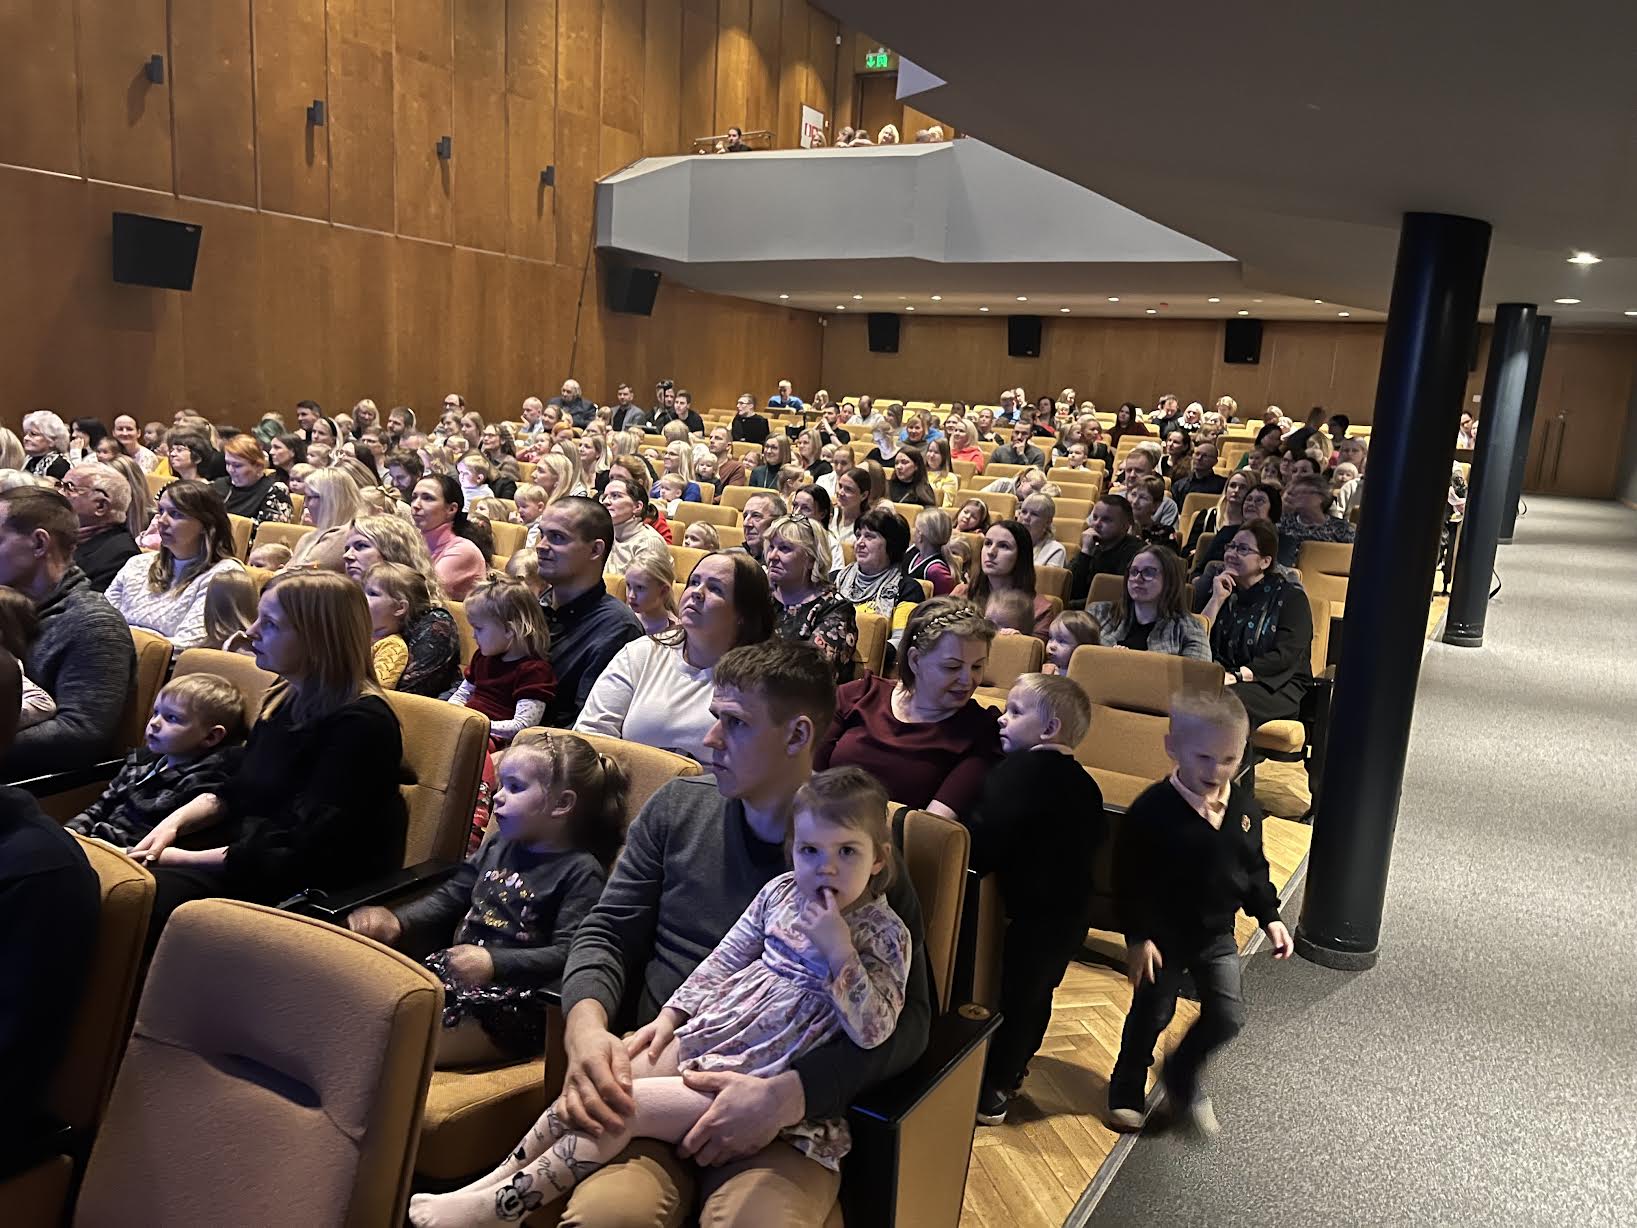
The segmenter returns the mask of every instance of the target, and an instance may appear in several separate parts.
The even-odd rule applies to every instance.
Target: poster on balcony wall
[[[802,107],[800,143],[802,148],[821,148],[827,145],[824,125],[825,121],[823,113],[805,104]]]

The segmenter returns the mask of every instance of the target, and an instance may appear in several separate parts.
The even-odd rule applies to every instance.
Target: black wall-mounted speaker
[[[1256,319],[1245,318],[1225,321],[1225,333],[1223,362],[1231,364],[1259,364],[1263,325],[1263,321]]]
[[[187,291],[192,289],[202,229],[201,225],[142,215],[116,212],[112,215],[112,274],[114,282]]]
[[[900,317],[894,313],[873,312],[868,314],[868,334],[869,348],[872,353],[897,353],[899,349],[900,327]]]
[[[1041,352],[1042,324],[1041,317],[1034,315],[1015,315],[1008,318],[1008,353],[1010,357],[1038,358]]]
[[[648,316],[652,313],[662,275],[656,270],[616,265],[609,268],[607,275],[607,298],[609,309],[615,312]]]

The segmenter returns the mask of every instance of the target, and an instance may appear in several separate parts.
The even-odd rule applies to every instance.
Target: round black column
[[[1500,544],[1510,544],[1513,538],[1527,462],[1530,449],[1538,395],[1550,333],[1552,318],[1548,316],[1537,316],[1534,336],[1532,340],[1529,371],[1525,387],[1517,440],[1503,511],[1503,520],[1498,539]]]

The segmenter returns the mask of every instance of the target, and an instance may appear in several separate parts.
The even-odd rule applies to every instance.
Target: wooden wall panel
[[[305,114],[312,100],[323,98],[327,90],[325,0],[287,0],[280,4],[256,3],[253,9],[254,27],[256,139],[262,209],[320,219],[329,217],[329,163],[328,128],[309,125]]]
[[[750,36],[751,0],[720,0],[717,20],[716,73],[714,111],[708,133],[724,133],[729,126],[752,128],[759,126],[748,122],[751,67],[756,53]]]
[[[393,12],[393,27],[398,55],[416,59],[445,68],[451,67],[453,54],[453,0],[396,0]]]
[[[642,133],[642,113],[645,101],[644,0],[604,0],[602,20],[601,77],[601,123],[636,137]],[[673,44],[671,55],[677,52]]]
[[[601,58],[602,0],[559,0],[557,35],[557,102],[560,112],[594,119],[600,114],[602,65]]]
[[[718,33],[714,5],[707,0],[684,0],[682,20],[682,54],[679,152],[688,151],[694,139],[723,131],[715,127]]]
[[[858,45],[863,37],[856,32],[838,26],[842,41],[836,53],[833,93],[835,115],[832,121],[832,138],[845,126],[856,126],[858,122],[856,65],[858,61]]]
[[[509,198],[507,181],[506,24],[504,0],[457,0],[454,17],[455,41],[453,133],[454,139],[453,185],[454,237],[457,244],[498,252],[505,251],[508,228]]]
[[[150,54],[161,54],[170,60],[165,0],[79,0],[79,77],[85,174],[95,179],[164,191],[173,190],[169,74],[165,84],[152,84],[144,75]]]
[[[778,66],[776,109],[774,128],[778,145],[791,148],[799,144],[801,107],[804,101],[810,103],[812,71],[809,61],[810,30],[807,15],[809,10],[805,0],[782,0],[780,19],[780,44],[774,61]]]
[[[27,47],[26,54],[17,55],[0,78],[0,114],[12,120],[0,126],[0,162],[69,174],[80,172],[80,134],[76,63],[75,6],[62,0],[11,0],[0,23],[6,45]]]
[[[680,99],[682,76],[682,0],[646,0],[643,48],[644,68],[643,72],[644,88],[641,129],[643,153],[648,156],[661,156],[680,152],[685,148],[680,127]]]
[[[507,0],[506,66],[506,90],[521,97],[549,103],[555,98],[557,50],[557,0]]]
[[[783,15],[783,0],[752,0],[749,31],[750,35],[749,61],[746,67],[746,106],[744,127],[752,129],[766,129],[779,132],[782,118],[778,109]]]
[[[600,139],[597,170],[598,178],[608,175],[637,160],[642,156],[640,136],[603,123],[600,128]]]
[[[457,250],[424,243],[399,241],[394,248],[392,285],[394,334],[390,339],[394,352],[397,387],[389,399],[433,410],[454,386],[451,377],[454,356],[451,326],[453,311],[453,263]]]
[[[400,54],[396,62],[395,121],[394,129],[397,230],[401,234],[439,242],[451,242],[451,204],[452,168],[435,154],[439,136],[452,133],[452,78],[450,69]]]
[[[259,314],[263,329],[261,377],[263,404],[290,406],[309,394],[303,390],[321,388],[331,391],[331,402],[339,402],[341,348],[330,341],[354,325],[337,317],[330,289],[332,274],[330,227],[299,217],[269,217],[259,231],[263,282],[278,281],[278,291],[265,293]],[[332,412],[342,409],[341,403],[330,404]]]
[[[252,88],[251,20],[249,0],[171,0],[171,56],[174,62],[173,100],[176,189],[178,194],[251,206],[256,204],[256,159]]]
[[[395,195],[394,46],[392,0],[328,0],[329,91],[328,124],[331,161],[331,214],[333,222],[391,232],[395,224]]]
[[[835,19],[816,8],[808,6],[809,41],[808,54],[811,71],[808,94],[804,101],[822,112],[828,120],[831,142],[839,128],[835,112],[835,90],[838,53],[837,40],[839,27]]]
[[[272,219],[247,211],[216,206],[193,206],[188,209],[188,217],[204,224],[193,291],[176,297],[181,315],[180,339],[185,367],[180,400],[208,414],[240,419],[242,425],[253,425],[252,415],[265,406],[289,411],[289,407],[266,400],[274,341],[265,315],[273,298],[285,292],[287,285],[281,278],[267,276],[262,257],[261,235]],[[311,250],[299,261],[304,269],[316,262]],[[163,417],[163,403],[149,407]],[[299,280],[308,280],[302,272],[294,271]]]
[[[458,249],[453,253],[449,308],[445,323],[449,336],[448,362],[443,376],[468,399],[468,404],[487,418],[516,411],[508,391],[507,373],[503,364],[490,357],[506,353],[507,323],[504,256]]]
[[[396,334],[395,261],[397,250],[409,243],[385,234],[331,227],[327,241],[326,292],[331,330],[331,383],[325,390],[337,404],[348,405],[367,395],[379,400],[383,409],[400,399],[395,348],[391,340]]]
[[[507,157],[508,183],[507,252],[530,260],[552,261],[556,250],[556,189],[540,184],[540,172],[555,162],[555,127],[548,103],[510,93],[507,97]]]
[[[597,163],[601,130],[597,120],[560,111],[557,126],[557,185],[555,189],[556,262],[578,268],[583,265],[592,244],[593,212],[593,194],[591,189],[597,174]]]

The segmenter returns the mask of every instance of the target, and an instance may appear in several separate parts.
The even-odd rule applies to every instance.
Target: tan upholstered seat
[[[719,526],[740,526],[742,519],[740,511],[737,507],[685,501],[678,505],[675,516],[671,517],[673,522],[685,525],[700,521]]]
[[[672,557],[677,582],[685,584],[694,567],[710,552],[680,545],[673,545],[668,546]]]
[[[528,533],[527,526],[499,520],[492,520],[489,526],[494,539],[495,551],[491,561],[498,567],[503,567],[506,560],[523,549]]]
[[[436,978],[416,961],[326,923],[239,901],[208,900],[186,903],[171,917],[154,957],[129,1044],[78,1200],[75,1224],[325,1224],[369,1228],[404,1222],[411,1168],[444,993]]]
[[[1044,660],[1045,643],[1035,635],[998,635],[991,641],[989,654],[983,677],[983,685],[988,688],[1008,689],[1021,675],[1039,671]]]
[[[1038,593],[1064,599],[1068,597],[1070,577],[1067,567],[1051,565],[1040,565],[1035,568],[1036,580],[1036,589]]]
[[[1184,498],[1179,514],[1178,527],[1185,541],[1187,534],[1191,531],[1194,517],[1219,503],[1221,499],[1220,493],[1198,492],[1191,492]]]
[[[256,522],[247,517],[229,513],[229,519],[231,527],[234,556],[242,562],[248,557],[250,543]]]
[[[1303,541],[1298,549],[1297,570],[1304,572],[1321,572],[1332,575],[1345,576],[1349,575],[1354,544],[1341,542]]]
[[[929,966],[933,976],[935,1013],[950,1010],[956,951],[965,896],[964,882],[969,859],[970,835],[961,823],[926,811],[910,810],[904,816],[902,848],[905,864],[922,907]]]
[[[858,639],[855,651],[855,660],[871,673],[879,675],[885,671],[885,653],[890,630],[888,621],[885,616],[870,610],[856,610]]]
[[[1255,749],[1264,753],[1300,759],[1307,747],[1307,732],[1304,723],[1297,718],[1265,722],[1253,731],[1251,742]],[[1331,624],[1331,596],[1327,593],[1316,593],[1310,590],[1306,594],[1309,603],[1313,629],[1310,653],[1310,668],[1314,678],[1323,674],[1327,665]],[[1345,580],[1340,578],[1343,600],[1345,596]],[[1323,581],[1333,581],[1332,577],[1314,577]],[[1331,545],[1335,543],[1307,543]]]
[[[1101,573],[1092,577],[1086,601],[1087,605],[1104,601],[1112,602],[1117,601],[1124,587],[1124,576],[1116,574]]]
[[[256,545],[281,544],[294,551],[297,545],[302,538],[313,531],[312,526],[268,521],[256,526],[254,541]]]
[[[720,525],[716,527],[721,549],[732,549],[744,545],[744,532],[742,527],[734,525]]]
[[[118,742],[120,749],[128,751],[142,744],[146,724],[152,711],[153,705],[170,669],[173,646],[168,639],[140,628],[131,628],[137,659],[136,685],[122,717]]]
[[[444,603],[456,624],[460,643],[460,661],[463,668],[470,663],[477,651],[477,644],[463,602],[450,599]]]
[[[741,513],[749,499],[755,495],[769,493],[764,489],[747,485],[729,485],[723,489],[721,497],[721,506],[732,508]]]
[[[989,508],[992,521],[1014,519],[1017,503],[1015,495],[1004,492],[995,492],[979,489],[969,491],[969,497],[979,499]]]
[[[464,856],[488,743],[489,719],[476,711],[431,698],[393,691],[386,696],[400,722],[404,762],[413,775],[415,783],[401,786],[408,809],[404,863],[407,867],[428,859],[455,861]]]
[[[245,700],[247,721],[253,723],[266,692],[276,680],[276,676],[256,666],[252,657],[205,648],[192,648],[184,651],[177,660],[173,673],[177,677],[192,673],[209,672],[225,677],[237,687]]]
[[[1171,695],[1182,690],[1218,693],[1223,686],[1223,670],[1216,663],[1167,654],[1085,645],[1076,649],[1070,661],[1069,677],[1081,685],[1092,704],[1091,728],[1076,750],[1076,758],[1089,769],[1108,770],[1152,782],[1169,774],[1172,763],[1164,748]]]

